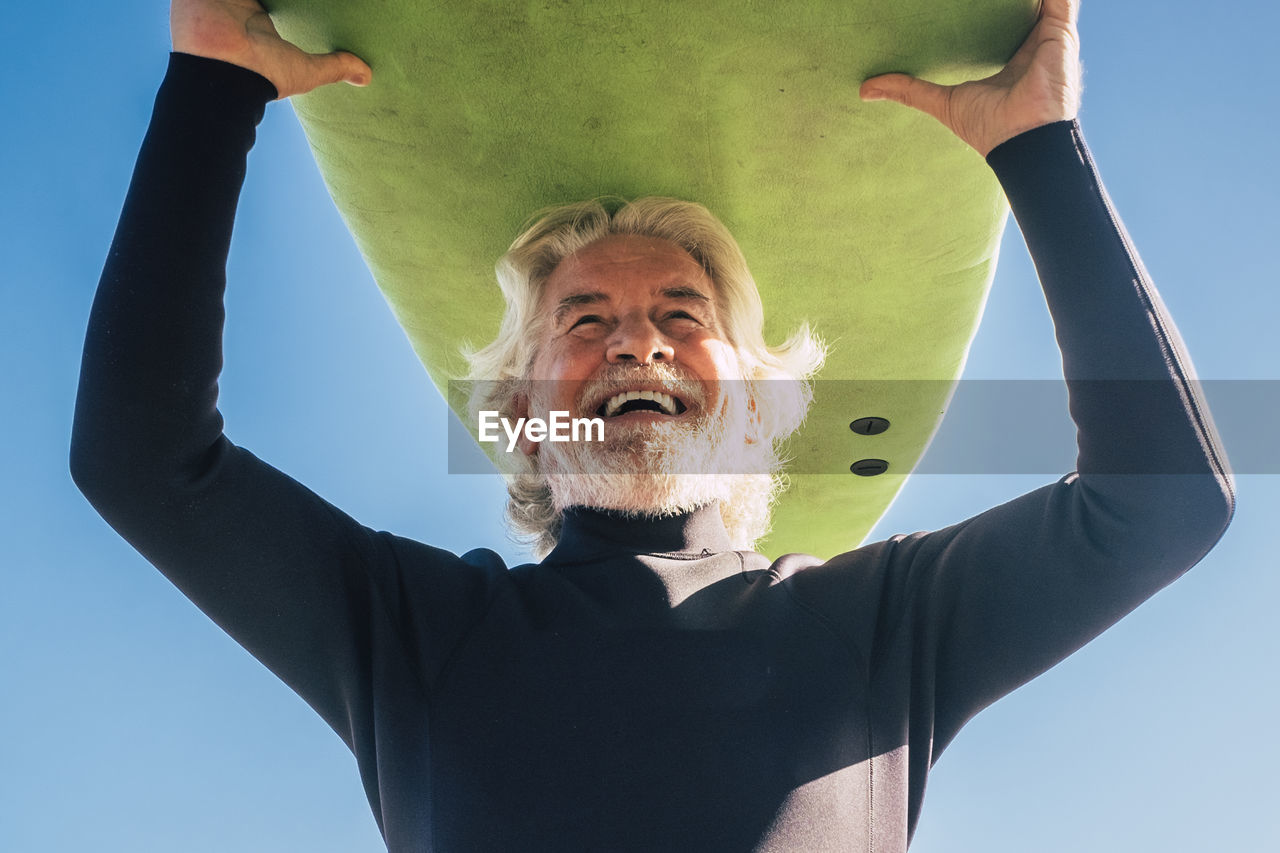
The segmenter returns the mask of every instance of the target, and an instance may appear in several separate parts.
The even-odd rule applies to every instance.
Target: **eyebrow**
[[[671,299],[684,300],[691,300],[709,304],[712,300],[699,290],[690,286],[676,286],[674,287],[666,288],[661,292],[663,296]]]
[[[608,301],[608,295],[601,291],[591,291],[571,294],[561,299],[558,303],[553,315],[553,323],[558,326],[573,308],[584,305],[596,304]],[[678,285],[665,288],[660,291],[661,295],[668,299],[687,301],[693,301],[705,304],[711,304],[711,298],[692,286]]]

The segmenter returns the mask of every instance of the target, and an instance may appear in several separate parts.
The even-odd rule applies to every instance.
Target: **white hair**
[[[528,394],[531,371],[545,318],[541,299],[547,279],[563,259],[609,235],[636,235],[665,240],[679,246],[701,265],[715,286],[717,311],[728,341],[737,355],[748,398],[754,402],[758,442],[768,454],[760,473],[732,474],[731,494],[721,500],[721,513],[735,548],[749,549],[768,532],[771,506],[784,485],[778,447],[802,423],[813,397],[807,381],[818,371],[825,357],[825,348],[805,323],[782,345],[768,347],[763,336],[763,308],[757,287],[738,244],[725,226],[702,205],[670,198],[649,197],[628,202],[612,199],[587,201],[543,210],[496,264],[497,279],[507,304],[497,337],[482,349],[465,353],[474,385],[470,403],[473,415],[480,410],[494,410],[514,420],[518,397]],[[503,466],[509,493],[507,517],[514,530],[526,538],[541,557],[557,542],[562,519],[536,455],[498,454],[509,461]]]

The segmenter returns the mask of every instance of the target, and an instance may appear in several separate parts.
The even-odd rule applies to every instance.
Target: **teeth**
[[[640,399],[652,401],[658,404],[666,414],[673,416],[677,414],[677,407],[674,398],[661,392],[645,390],[643,391],[632,391],[620,393],[609,399],[604,406],[604,416],[609,417],[614,416],[622,405],[628,401]]]

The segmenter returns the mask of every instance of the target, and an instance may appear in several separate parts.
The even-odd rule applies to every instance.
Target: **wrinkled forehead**
[[[610,235],[594,242],[564,258],[546,277],[539,294],[539,313],[550,318],[563,306],[576,303],[683,296],[712,300],[716,299],[716,286],[701,263],[682,247],[668,240],[640,235]]]

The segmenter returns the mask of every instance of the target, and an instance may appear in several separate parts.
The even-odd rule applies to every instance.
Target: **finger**
[[[1054,19],[1073,24],[1077,23],[1080,4],[1079,0],[1042,0],[1040,18]]]
[[[870,78],[863,83],[860,89],[860,96],[864,101],[889,100],[920,110],[942,121],[945,112],[950,87],[945,87],[903,74],[894,73]]]
[[[310,61],[314,68],[316,86],[340,82],[345,82],[357,86],[366,86],[371,82],[372,72],[368,65],[353,54],[345,51],[337,51],[332,53],[312,56]]]

